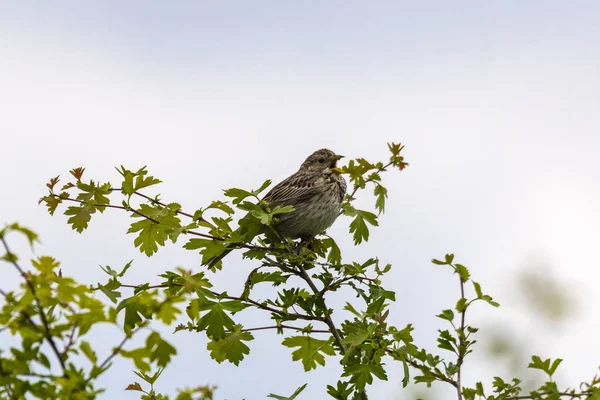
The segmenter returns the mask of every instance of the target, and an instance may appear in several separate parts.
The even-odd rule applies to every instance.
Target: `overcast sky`
[[[398,293],[389,319],[397,326],[415,323],[417,343],[434,351],[436,330],[444,325],[433,316],[457,300],[457,284],[449,272],[432,266],[428,261],[451,251],[502,305],[497,311],[480,308],[468,316],[474,326],[502,327],[528,346],[523,353],[565,358],[560,381],[573,385],[593,374],[600,360],[597,333],[600,329],[598,244],[600,237],[600,73],[600,2],[578,1],[267,2],[141,2],[14,1],[0,3],[0,177],[2,188],[0,223],[17,221],[40,232],[43,242],[35,254],[50,254],[62,261],[63,271],[91,285],[104,278],[98,264],[119,267],[134,258],[130,283],[149,279],[178,265],[199,270],[200,256],[172,245],[150,260],[135,250],[132,237],[125,235],[128,220],[124,213],[110,212],[95,217],[83,236],[71,230],[62,216],[50,217],[38,202],[48,178],[85,165],[88,178],[119,181],[114,166],[123,164],[132,169],[144,165],[165,182],[159,189],[165,199],[182,203],[189,211],[207,204],[228,187],[257,187],[266,177],[277,181],[294,172],[309,153],[325,146],[349,157],[385,158],[387,141],[406,143],[407,170],[384,175],[390,191],[389,206],[369,244],[354,250],[344,217],[331,230],[349,260],[376,256],[395,265],[386,285]],[[337,381],[341,367],[331,358],[325,367],[306,375],[273,333],[256,333],[250,356],[238,368],[210,360],[204,334],[180,333],[166,336],[181,352],[159,382],[158,389],[172,394],[175,387],[218,384],[217,399],[264,399],[268,393],[291,394],[299,384],[310,383],[302,399],[325,399],[324,385]],[[520,272],[536,266],[546,271],[577,300],[564,324],[545,323],[518,293]],[[100,383],[109,387],[105,399],[134,399],[122,389],[136,378],[129,362],[118,362]],[[238,292],[252,264],[232,258],[224,273],[213,277],[217,287]],[[377,382],[370,391],[372,399],[400,399],[400,369],[390,365],[390,382]],[[490,377],[503,370],[478,358],[466,364],[467,382]],[[120,340],[119,332],[107,330],[92,336],[105,353]],[[17,281],[7,266],[0,266],[2,288]],[[245,318],[245,326],[258,326],[265,321]],[[26,255],[25,244],[13,245]]]

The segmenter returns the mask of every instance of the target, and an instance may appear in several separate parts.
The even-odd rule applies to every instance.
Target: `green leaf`
[[[480,298],[483,300],[494,307],[499,307],[499,303],[493,301],[492,297],[488,295],[484,295]]]
[[[256,272],[252,274],[251,281],[251,285],[253,286],[258,283],[263,282],[272,282],[274,287],[287,281],[289,277],[288,275],[283,276],[281,271],[275,271],[273,272]]]
[[[269,186],[271,185],[272,181],[268,179],[256,190],[253,190],[252,192],[255,196],[259,194],[263,191]]]
[[[441,314],[436,315],[436,317],[452,322],[454,318],[454,313],[452,310],[448,309],[444,310],[443,310]]]
[[[134,189],[136,191],[138,191],[144,188],[161,183],[162,181],[158,179],[151,176],[144,176],[145,174],[143,175],[139,175],[136,177]]]
[[[62,201],[59,197],[53,196],[46,196],[42,198],[41,197],[40,202],[44,202],[48,209],[48,211],[50,215],[54,215],[55,212],[58,206],[58,205],[62,203]]]
[[[387,375],[381,364],[355,364],[346,366],[342,375],[343,376],[350,376],[350,382],[355,384],[357,391],[362,391],[368,383],[369,385],[373,383],[373,375],[381,380],[387,380]]]
[[[456,272],[459,276],[462,282],[466,282],[468,281],[470,277],[470,273],[467,268],[460,264],[455,264],[455,270]]]
[[[158,332],[153,332],[147,337],[146,344],[147,348],[151,351],[151,355],[150,359],[153,361],[156,361],[157,365],[164,368],[170,361],[172,357],[177,354],[177,350],[174,347],[164,340],[162,338]]]
[[[448,264],[452,264],[454,258],[454,254],[446,254],[445,257],[445,263]]]
[[[224,212],[228,215],[230,215],[234,214],[234,211],[229,205],[222,201],[214,201],[204,210],[212,209],[216,209],[220,210]]]
[[[119,352],[122,357],[127,358],[131,358],[134,364],[139,370],[146,371],[150,370],[150,366],[148,361],[150,360],[151,355],[150,351],[151,350],[144,346],[142,347],[131,350],[127,350],[121,349]]]
[[[232,188],[224,191],[225,196],[233,198],[232,202],[235,206],[236,205],[240,204],[242,201],[248,197],[253,196],[253,194],[252,193],[242,189],[236,188]]]
[[[472,281],[473,286],[477,296],[477,298],[482,298],[483,294],[481,289],[480,284],[474,281]]]
[[[361,344],[370,337],[371,334],[363,327],[359,327],[359,328],[348,334],[343,338],[342,343],[351,347],[355,347]]]
[[[379,214],[383,213],[385,209],[385,201],[388,196],[387,192],[388,193],[387,189],[383,186],[379,184],[376,184],[374,188],[374,194],[376,197],[376,201],[375,206],[376,208],[379,212]]]
[[[305,371],[316,369],[317,364],[324,365],[325,361],[324,354],[332,356],[336,354],[329,340],[322,340],[307,336],[292,336],[284,339],[282,343],[284,346],[292,348],[299,347],[291,353],[293,361],[301,360]]]
[[[141,204],[139,212],[148,218],[132,223],[127,233],[131,233],[140,232],[134,241],[135,246],[148,256],[150,256],[158,250],[158,246],[164,246],[167,239],[171,239],[173,243],[182,231],[181,222],[173,210],[165,207],[155,206],[151,206],[147,204]],[[142,218],[137,214],[133,214],[132,217],[137,218]]]
[[[141,378],[146,382],[152,385],[155,383],[158,378],[162,373],[164,369],[165,368],[159,368],[157,372],[156,371],[153,375],[149,375],[142,371],[134,371],[135,374]]]
[[[107,284],[103,285],[98,284],[97,289],[103,292],[112,302],[116,304],[117,300],[121,297],[121,293],[116,290],[121,286],[120,282],[115,279],[112,279],[107,282]]]
[[[224,252],[229,251],[228,247],[224,242],[215,240],[200,238],[191,238],[184,246],[184,248],[190,250],[197,250],[199,249],[202,256],[202,264],[205,265],[222,255]]]
[[[349,311],[353,314],[359,318],[362,318],[362,316],[351,304],[347,302],[345,306],[344,307],[345,310]]]
[[[410,374],[408,364],[406,361],[402,361],[403,367],[403,372],[404,376],[402,380],[402,384],[403,388],[407,387],[408,384],[410,379]]]
[[[90,180],[87,184],[81,181],[77,181],[77,188],[82,191],[77,195],[76,199],[86,202],[93,203],[100,212],[103,212],[106,207],[96,206],[97,205],[103,205],[111,203],[107,195],[111,194],[111,187],[110,183],[106,183],[102,185],[97,185],[94,181]]]
[[[80,348],[81,350],[85,355],[92,363],[92,364],[96,364],[97,360],[97,357],[90,344],[86,341],[81,341]]]
[[[0,230],[0,238],[4,237],[6,233],[12,231],[20,233],[26,237],[31,248],[33,248],[34,244],[40,242],[37,234],[28,228],[22,226],[17,223],[13,223]]]
[[[225,338],[225,330],[233,330],[235,325],[233,320],[224,312],[224,306],[220,303],[215,303],[207,307],[211,310],[201,318],[198,324],[198,330],[205,330],[208,337],[218,341]]]
[[[338,265],[342,263],[341,251],[339,247],[333,238],[328,237],[322,240],[323,244],[330,250],[327,256],[327,261],[334,265]]]
[[[455,309],[458,313],[461,313],[466,310],[467,299],[465,298],[460,298],[457,302]]]
[[[72,206],[68,207],[64,214],[71,217],[68,219],[68,223],[72,225],[72,229],[80,233],[88,227],[88,224],[91,219],[91,214],[95,213],[95,208],[91,206],[85,205],[79,206]]]
[[[350,233],[353,233],[354,242],[356,246],[364,241],[368,241],[369,235],[369,229],[367,223],[373,226],[378,226],[377,217],[374,213],[362,210],[355,210],[356,215],[350,226]]]
[[[135,327],[142,324],[143,320],[140,315],[140,307],[137,296],[133,296],[128,298],[121,301],[117,307],[116,312],[121,311],[119,310],[125,309],[125,314],[123,326],[126,333],[130,333],[133,329]]]
[[[401,330],[398,331],[393,333],[394,340],[398,341],[399,342],[401,341],[405,343],[405,344],[409,344],[413,342],[413,338],[411,333],[414,329],[412,326],[412,324],[408,324],[406,327]]]
[[[539,369],[543,371],[551,377],[554,373],[562,361],[562,359],[558,358],[552,362],[551,359],[542,360],[539,356],[534,355],[531,362],[528,366],[528,368],[535,369]]]
[[[557,359],[553,361],[548,371],[548,372],[550,376],[554,375],[554,374],[556,370],[563,360],[559,358],[557,358]]]
[[[308,384],[305,384],[296,389],[296,391],[289,397],[281,396],[273,394],[269,394],[267,397],[273,398],[277,400],[293,400],[304,390],[307,385]]]
[[[211,352],[210,354],[213,359],[220,363],[226,360],[238,366],[239,362],[243,360],[244,356],[249,354],[250,350],[248,346],[242,341],[252,341],[254,338],[250,332],[241,332],[241,325],[236,325],[234,332],[226,333],[222,339],[210,341],[207,345],[207,349]]]
[[[146,219],[132,223],[127,233],[132,233],[139,232],[138,236],[134,239],[134,245],[139,248],[139,250],[148,256],[150,256],[157,252],[159,246],[164,246],[167,238],[166,234],[160,225]]]

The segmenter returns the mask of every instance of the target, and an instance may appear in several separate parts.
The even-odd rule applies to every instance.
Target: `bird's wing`
[[[309,198],[316,194],[320,190],[317,186],[318,180],[318,176],[310,174],[299,174],[297,173],[285,179],[270,190],[263,199],[267,202],[274,205],[292,205]]]

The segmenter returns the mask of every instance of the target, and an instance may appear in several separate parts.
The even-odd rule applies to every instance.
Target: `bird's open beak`
[[[329,169],[333,172],[337,174],[342,174],[343,172],[344,171],[336,166],[336,162],[342,158],[344,158],[344,156],[340,155],[336,155],[334,158],[334,162],[331,168]]]

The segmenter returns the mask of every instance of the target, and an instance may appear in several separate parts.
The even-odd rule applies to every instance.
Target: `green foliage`
[[[216,361],[220,363],[226,360],[236,365],[237,366],[243,360],[244,356],[249,354],[250,350],[248,346],[243,342],[253,340],[254,338],[250,332],[241,332],[241,325],[236,325],[232,332],[226,333],[222,339],[215,339],[207,344],[207,348],[210,352],[211,357]]]
[[[292,352],[292,358],[294,361],[301,360],[305,371],[316,369],[317,365],[318,364],[323,366],[325,363],[325,359],[324,355],[335,355],[335,352],[331,343],[329,340],[324,340],[316,339],[307,335],[305,336],[293,336],[285,338],[282,343],[284,346],[293,348],[297,347],[297,349]]]
[[[305,385],[300,386],[292,395],[288,397],[275,395],[273,394],[268,395],[267,397],[276,399],[277,400],[292,400],[296,399],[299,394],[306,388],[307,384],[303,384]]]
[[[21,285],[13,290],[0,290],[4,302],[0,311],[0,333],[19,337],[20,343],[12,347],[0,344],[0,398],[95,399],[104,392],[96,386],[96,380],[118,359],[130,360],[136,377],[124,390],[147,400],[170,399],[154,389],[161,375],[177,355],[176,338],[161,336],[155,328],[159,324],[174,327],[173,336],[182,331],[205,334],[208,339],[207,354],[218,363],[228,362],[241,367],[256,334],[270,329],[283,336],[282,345],[291,349],[292,360],[301,362],[306,372],[324,365],[328,357],[336,357],[343,369],[339,380],[326,387],[329,397],[339,400],[366,400],[368,387],[377,380],[401,379],[402,385],[439,383],[455,387],[458,400],[554,399],[572,397],[600,400],[600,378],[595,376],[579,389],[560,389],[553,378],[562,360],[544,360],[534,355],[528,367],[543,371],[549,379],[529,394],[524,394],[519,379],[493,378],[487,392],[482,381],[468,386],[460,373],[474,347],[478,329],[468,323],[469,309],[476,304],[499,306],[481,287],[464,265],[454,262],[454,254],[446,254],[443,260],[431,260],[457,275],[457,296],[437,316],[444,327],[438,330],[437,347],[444,357],[415,344],[413,324],[394,327],[389,305],[396,301],[395,292],[383,286],[392,267],[373,256],[363,261],[344,260],[342,251],[332,236],[317,237],[307,247],[281,238],[272,227],[281,214],[295,211],[290,207],[270,207],[260,196],[272,183],[268,179],[255,190],[232,188],[224,191],[225,199],[218,199],[188,214],[179,203],[162,201],[160,197],[142,192],[162,182],[149,174],[146,167],[130,171],[121,165],[119,185],[83,179],[85,168],[71,169],[68,181],[59,187],[60,176],[51,178],[47,185],[48,193],[40,199],[52,216],[65,204],[63,213],[72,229],[82,232],[90,226],[91,217],[108,209],[125,211],[132,219],[127,233],[135,234],[134,244],[144,255],[154,256],[168,241],[200,254],[202,265],[214,261],[210,270],[179,268],[161,273],[156,282],[144,281],[131,285],[122,282],[132,267],[132,261],[117,269],[101,265],[108,279],[87,287],[62,274],[58,260],[48,256],[34,258],[29,269],[23,269],[16,254],[10,252],[6,238],[11,232],[23,235],[32,247],[38,240],[36,233],[15,223],[0,230],[0,239],[5,251],[1,258],[21,277]],[[408,166],[402,154],[403,145],[390,143],[387,161],[372,162],[358,157],[342,168],[352,188],[342,206],[355,246],[367,241],[386,208],[388,189],[383,185],[383,173],[391,169],[403,170]],[[223,255],[237,250],[254,264],[237,296],[214,289],[209,273],[221,273]],[[110,326],[123,335],[108,354],[103,354],[85,335],[101,324]],[[346,318],[335,325],[328,302],[330,293],[344,289],[356,295],[344,308]],[[175,400],[211,400],[216,387],[194,385],[175,394]],[[237,316],[249,309],[261,312],[261,326],[243,327]],[[353,200],[369,186],[374,199],[373,208],[357,209]],[[389,378],[385,368],[392,362],[402,365],[402,376]],[[268,397],[286,400],[301,399],[305,384],[288,397],[272,394]],[[271,293],[261,300],[255,297],[255,286],[271,286]],[[131,337],[145,335],[138,348],[131,346]],[[237,227],[233,222],[236,214],[241,215]]]

